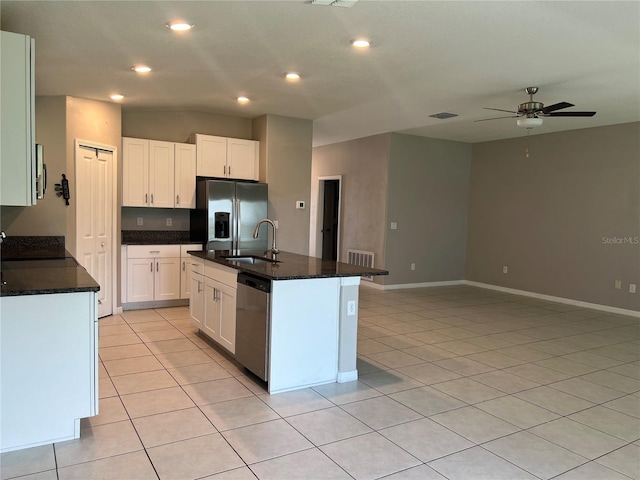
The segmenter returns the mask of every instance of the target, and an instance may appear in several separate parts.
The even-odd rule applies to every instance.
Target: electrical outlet
[[[629,284],[629,293],[634,293],[635,295],[636,291],[636,284]]]
[[[172,226],[172,219],[171,217],[167,217],[166,220],[166,226]]]
[[[296,209],[304,209],[305,207],[305,202],[303,201],[296,201]]]
[[[621,280],[615,280],[614,287],[619,290],[622,288],[622,284]]]
[[[137,225],[138,226],[142,226],[143,224],[143,217],[137,217],[136,221]]]
[[[354,300],[349,300],[347,303],[347,315],[350,316],[354,316],[356,313],[356,301]]]
[[[508,272],[508,266],[504,265],[502,268],[502,272],[503,274],[507,274]]]
[[[416,269],[416,265],[415,263],[411,263],[411,269],[412,271]]]

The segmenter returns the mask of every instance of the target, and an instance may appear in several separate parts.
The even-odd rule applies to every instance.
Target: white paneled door
[[[113,209],[114,201],[113,192],[114,160],[112,151],[76,142],[75,158],[76,168],[75,182],[76,200],[76,259],[100,285],[98,296],[98,318],[113,314],[113,263],[112,259],[113,237]]]

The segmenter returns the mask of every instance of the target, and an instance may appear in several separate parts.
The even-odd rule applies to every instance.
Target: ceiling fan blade
[[[507,110],[501,109],[492,108],[488,107],[483,107],[483,109],[486,109],[491,110],[504,112],[517,114],[519,112]]]
[[[566,102],[561,102],[542,108],[543,109],[541,111],[545,114],[558,110],[574,106],[573,104]]]
[[[545,116],[568,117],[592,117],[597,113],[593,111],[577,111],[575,112],[558,112],[546,114]]]
[[[519,118],[519,116],[515,115],[513,116],[509,116],[497,117],[485,119],[476,120],[473,122],[478,122],[494,120],[500,119],[511,118]]]

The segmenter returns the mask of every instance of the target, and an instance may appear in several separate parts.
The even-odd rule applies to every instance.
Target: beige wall
[[[534,136],[529,139],[530,158],[525,157],[526,138],[520,138],[473,145],[467,262],[467,279],[522,290],[633,310],[640,310],[640,293],[629,294],[629,283],[640,284],[640,246],[636,240],[640,235],[640,122]],[[623,288],[619,291],[614,288],[614,280],[621,280]],[[608,243],[602,239],[617,238],[623,243]],[[508,266],[508,274],[501,273],[503,265]]]
[[[465,275],[465,263],[471,157],[471,144],[395,133],[391,135],[387,204],[385,267],[391,273],[384,280],[385,285],[463,280]],[[390,230],[390,222],[397,222],[397,229]],[[416,268],[411,270],[412,262]]]
[[[267,115],[255,119],[253,125],[255,138],[260,141],[260,180],[269,184],[269,205],[268,210],[269,218],[278,221],[278,249],[306,255],[309,247],[309,210],[311,170],[312,121],[274,115]],[[306,209],[296,209],[296,203],[300,200],[305,202]]]
[[[236,138],[253,139],[251,129],[251,119],[241,118],[202,112],[183,110],[123,110],[122,115],[122,136],[175,142],[188,143],[190,135],[198,133]]]
[[[342,175],[342,188],[340,230],[340,259],[346,262],[347,252],[349,248],[375,252],[375,266],[385,269],[385,225],[387,221],[387,198],[390,139],[390,134],[383,134],[314,148],[311,178],[311,194],[312,202],[311,209],[313,213],[319,204],[319,177]],[[374,277],[375,283],[383,283],[382,277]],[[311,221],[316,221],[313,214]]]
[[[67,248],[70,252],[75,253],[75,226],[76,204],[73,200],[75,196],[75,140],[79,139],[115,147],[115,155],[117,159],[117,176],[114,180],[118,186],[121,185],[121,106],[118,104],[74,97],[66,97],[67,126],[66,133],[66,139],[67,177],[69,181],[71,198],[70,204],[67,208],[67,235],[66,240]],[[120,216],[118,211],[116,230],[119,234],[120,230]],[[122,202],[117,199],[117,206]],[[116,240],[120,241],[119,235]]]
[[[0,215],[2,229],[7,235],[23,236],[65,236],[66,231],[67,211],[64,201],[57,197],[54,184],[60,182],[62,173],[66,173],[66,141],[65,137],[66,123],[66,97],[61,96],[36,97],[35,111],[36,115],[36,143],[42,144],[44,149],[44,161],[47,166],[48,178],[47,192],[44,199],[38,200],[36,206],[26,207],[10,207],[2,206]]]

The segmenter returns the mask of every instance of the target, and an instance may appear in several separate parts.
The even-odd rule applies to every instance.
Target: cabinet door
[[[192,269],[189,258],[181,257],[180,262],[180,299],[186,299],[190,298]]]
[[[1,76],[0,83],[1,124],[0,159],[0,205],[28,206],[36,204],[35,130],[34,125],[35,116],[34,107],[35,102],[34,89],[34,63],[35,59],[34,42],[29,36],[2,31],[1,35],[0,72]]]
[[[129,258],[127,262],[127,302],[144,302],[153,300],[154,286],[154,275],[155,263],[153,258],[135,258],[133,259]]]
[[[154,262],[155,273],[154,286],[154,300],[171,300],[180,298],[180,258],[155,257]]]
[[[220,321],[219,334],[219,338],[218,342],[224,347],[232,353],[235,353],[236,321],[236,297],[237,289],[223,284],[218,284],[218,297]]]
[[[156,141],[149,141],[149,206],[160,208],[174,208],[174,202],[175,163],[174,156],[175,144],[170,142]]]
[[[251,140],[229,138],[227,142],[227,176],[231,178],[238,179],[258,180],[258,142]]]
[[[197,176],[221,177],[227,177],[227,137],[222,137],[197,134],[196,136]]]
[[[220,315],[220,309],[218,299],[218,287],[219,283],[204,276],[204,310],[202,326],[202,331],[215,341],[219,343]]]
[[[195,209],[196,205],[195,197],[196,183],[196,146],[191,144],[181,144],[175,144],[175,208]]]
[[[190,316],[190,320],[192,324],[199,329],[203,329],[204,307],[204,276],[192,272],[190,280],[191,287],[190,290],[190,300],[189,304]]]
[[[122,206],[131,206],[146,207],[149,203],[149,140],[123,137],[123,194]]]

